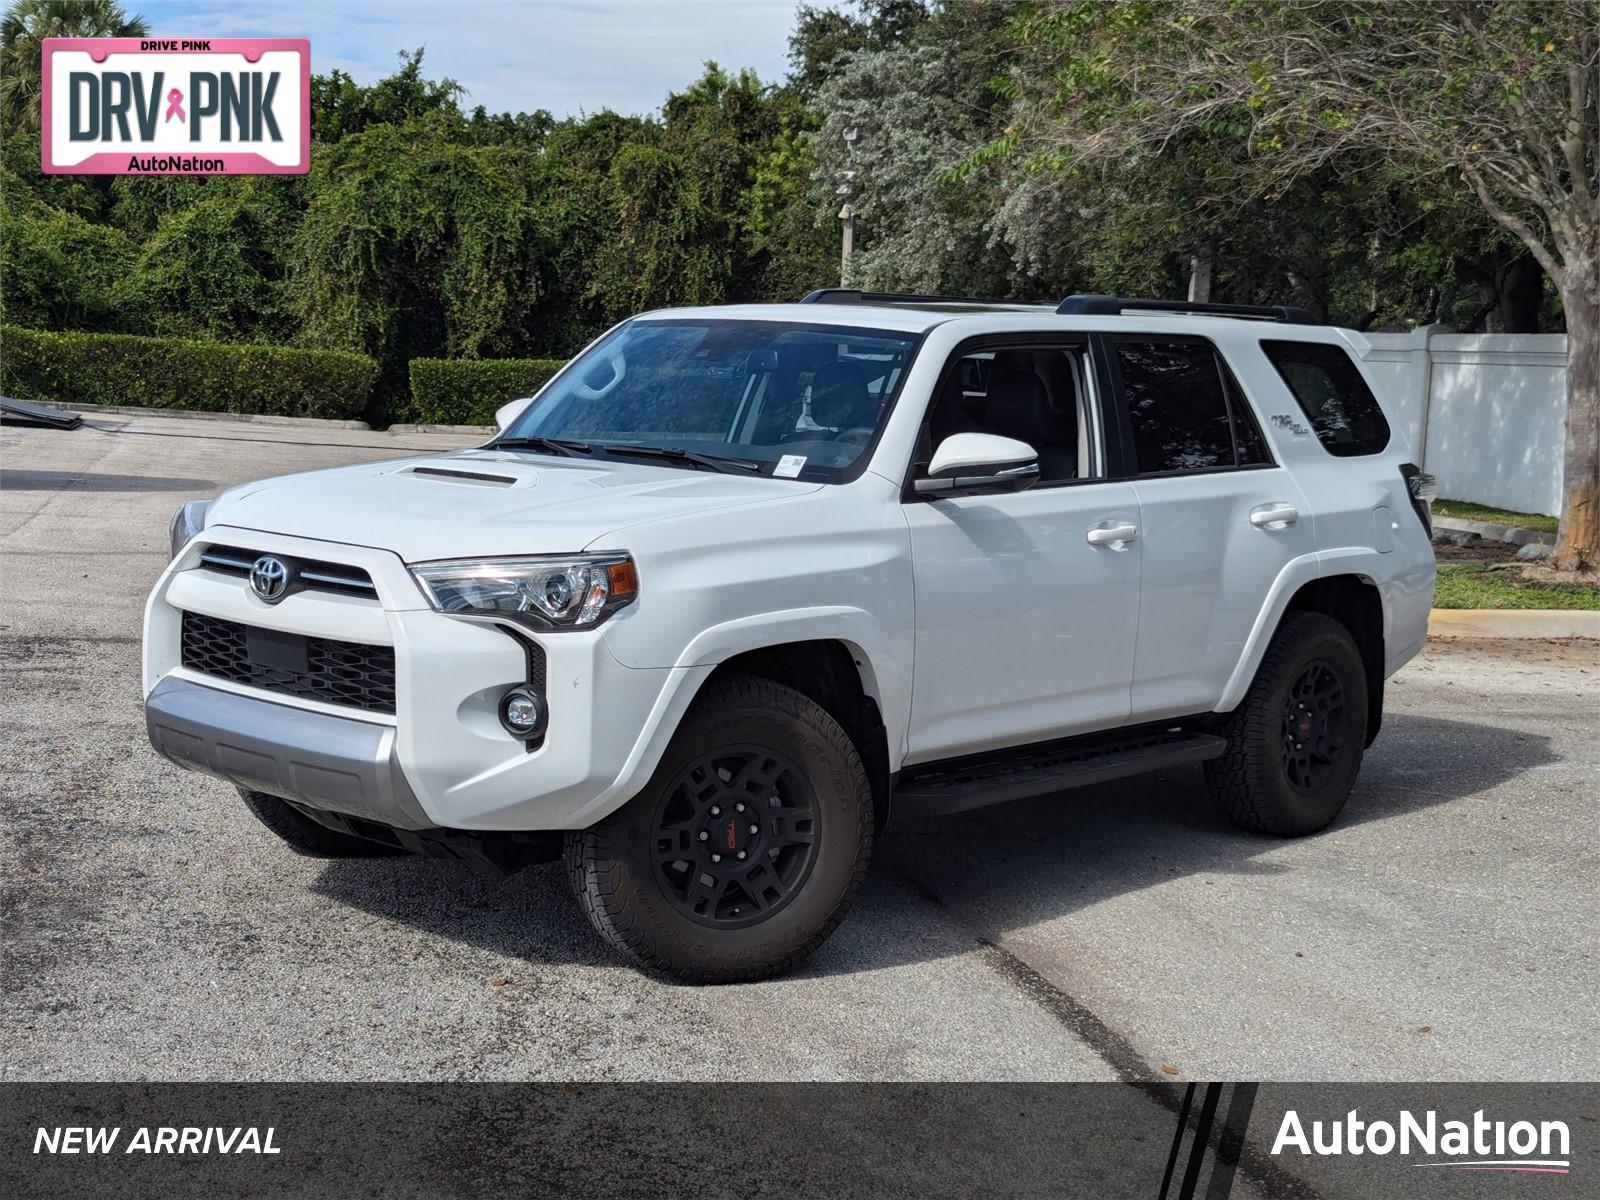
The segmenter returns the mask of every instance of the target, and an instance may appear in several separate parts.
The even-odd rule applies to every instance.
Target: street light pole
[[[855,212],[850,200],[854,190],[853,183],[856,173],[853,168],[846,168],[837,173],[841,181],[835,191],[844,201],[838,215],[842,223],[841,280],[841,287],[850,287],[851,277],[850,264],[854,248],[855,234]],[[845,143],[848,161],[853,162],[854,147],[859,135],[857,127],[851,126],[843,130],[842,136]]]
[[[854,247],[855,221],[854,211],[850,203],[844,203],[838,215],[843,224],[842,231],[841,285],[848,288],[850,281],[850,262]]]

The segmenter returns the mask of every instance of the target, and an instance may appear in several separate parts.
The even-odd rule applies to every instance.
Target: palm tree
[[[13,0],[0,23],[0,120],[8,130],[34,132],[40,128],[41,40],[47,37],[141,37],[149,31],[143,18],[128,16],[115,0]]]

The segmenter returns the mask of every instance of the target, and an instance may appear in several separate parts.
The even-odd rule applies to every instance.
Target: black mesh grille
[[[284,694],[389,714],[395,713],[395,661],[393,647],[304,637],[308,670],[302,672],[250,662],[247,652],[248,626],[187,611],[182,616],[182,664],[189,669],[226,680]]]

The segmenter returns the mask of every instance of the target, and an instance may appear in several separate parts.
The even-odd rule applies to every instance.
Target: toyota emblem
[[[264,602],[274,604],[282,600],[287,593],[290,579],[288,566],[279,558],[264,554],[253,563],[249,578],[252,590]]]

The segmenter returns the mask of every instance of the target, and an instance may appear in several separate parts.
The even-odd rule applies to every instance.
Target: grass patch
[[[1439,564],[1433,607],[1444,609],[1529,609],[1600,610],[1600,587],[1587,584],[1565,584],[1534,582],[1523,578],[1520,565],[1490,566],[1467,564]]]
[[[1558,527],[1558,518],[1549,515],[1511,511],[1457,500],[1439,499],[1433,503],[1432,510],[1437,515],[1504,525],[1518,526],[1555,534]]]

